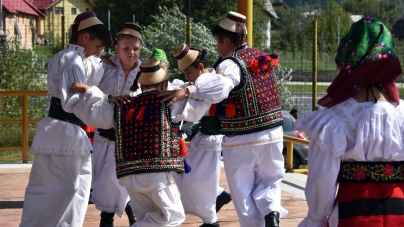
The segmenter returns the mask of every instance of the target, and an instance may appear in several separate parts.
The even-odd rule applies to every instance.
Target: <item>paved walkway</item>
[[[20,221],[23,205],[25,188],[28,182],[29,174],[31,168],[31,164],[0,164],[0,227],[18,227]],[[281,227],[296,227],[306,214],[308,210],[303,191],[304,187],[305,175],[293,174],[287,174],[282,185],[282,205],[290,212],[287,216],[281,220]],[[229,203],[222,208],[218,215],[221,227],[239,227],[238,220],[233,204]],[[99,224],[99,212],[95,209],[94,205],[89,205],[84,223],[84,227],[97,227]],[[199,218],[189,215],[188,214],[186,219],[182,226],[185,227],[197,227],[202,224]],[[115,226],[120,227],[129,226],[127,218],[122,219],[116,216],[115,219]],[[228,190],[226,179],[223,168],[222,170],[220,185]]]

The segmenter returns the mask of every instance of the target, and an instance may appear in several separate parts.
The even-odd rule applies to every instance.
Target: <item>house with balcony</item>
[[[52,38],[52,36],[57,37],[62,37],[63,25],[65,34],[68,40],[69,34],[69,29],[75,18],[79,14],[86,11],[94,9],[94,3],[90,0],[25,0],[31,2],[36,8],[46,15],[44,26],[44,39],[48,40]],[[66,23],[62,24],[62,16],[65,16],[65,22]]]
[[[0,0],[2,4],[1,20],[2,24],[2,28],[4,32],[7,37],[15,37],[19,39],[25,48],[32,48],[36,44],[41,43],[41,36],[43,35],[44,27],[45,14],[43,13],[28,1],[22,0]]]

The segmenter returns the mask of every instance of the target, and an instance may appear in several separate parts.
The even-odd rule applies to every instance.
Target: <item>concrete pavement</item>
[[[23,205],[25,188],[28,182],[31,164],[0,164],[0,227],[18,227],[20,221]],[[306,175],[288,173],[281,185],[282,189],[282,206],[289,211],[289,214],[281,220],[281,227],[295,227],[305,216],[308,210],[304,195],[304,188],[306,179]],[[218,215],[221,227],[239,227],[238,220],[233,204],[229,203],[222,208]],[[94,205],[89,205],[84,223],[84,227],[95,227],[99,225],[99,211],[95,209]],[[198,217],[188,215],[182,227],[199,227],[202,223]],[[127,217],[122,218],[115,216],[115,227],[129,226]],[[220,182],[220,186],[229,189],[223,167]]]

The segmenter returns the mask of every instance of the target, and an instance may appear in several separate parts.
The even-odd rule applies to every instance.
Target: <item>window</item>
[[[15,34],[18,39],[21,39],[22,37],[19,27],[17,21],[15,21],[14,26],[15,30]]]
[[[72,15],[76,15],[77,14],[76,10],[77,12],[76,8],[71,8],[71,13]]]
[[[64,12],[63,7],[55,7],[54,11],[55,9],[55,14],[64,14]]]

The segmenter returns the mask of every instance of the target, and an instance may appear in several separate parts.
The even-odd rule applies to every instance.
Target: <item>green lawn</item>
[[[303,84],[290,84],[292,85],[287,85],[287,87],[291,93],[295,93],[310,94],[312,93],[312,87],[311,85]],[[326,94],[326,89],[329,87],[325,85],[317,85],[317,93],[320,94]],[[404,98],[404,84],[400,84],[399,86],[398,84],[398,88],[400,95],[401,98]]]
[[[13,163],[17,162],[18,163],[22,163],[22,151],[20,150],[11,150],[13,151],[8,150],[6,151],[0,151],[0,163]],[[30,153],[28,153],[28,161],[33,161],[34,155],[33,155]]]
[[[294,84],[290,85],[287,85],[287,87],[291,93],[296,93],[311,94],[312,92],[312,87],[311,85],[299,84]],[[325,94],[328,87],[329,86],[321,85],[317,85],[317,93],[320,94]]]

